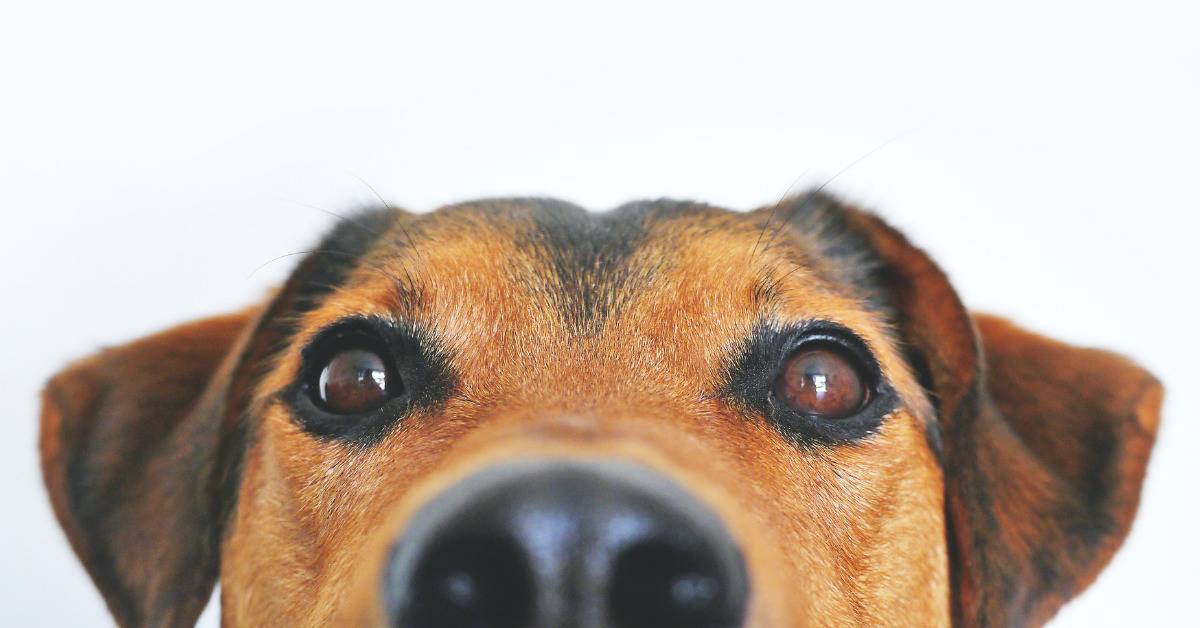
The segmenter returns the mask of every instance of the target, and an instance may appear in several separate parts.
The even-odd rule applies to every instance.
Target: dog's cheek
[[[364,548],[389,533],[389,522],[414,485],[436,474],[449,453],[463,441],[472,421],[457,420],[452,408],[449,414],[413,414],[380,442],[367,448],[319,438],[301,429],[286,407],[278,404],[264,412],[252,449],[247,452],[237,512],[225,545],[222,578],[226,618],[257,624],[274,624],[321,618],[331,621],[342,611],[350,585],[371,557]]]
[[[894,415],[877,435],[857,445],[799,452],[786,443],[767,447],[754,457],[760,467],[742,472],[759,485],[753,510],[768,513],[776,548],[788,556],[787,564],[794,570],[788,581],[810,583],[796,593],[807,597],[807,616],[828,618],[836,625],[904,625],[911,617],[922,617],[924,625],[949,625],[948,575],[941,470],[918,422],[906,413]]]
[[[222,549],[221,596],[223,618],[237,625],[282,625],[313,613],[313,600],[310,593],[316,589],[318,558],[314,556],[307,541],[311,537],[299,516],[296,497],[287,493],[280,479],[280,471],[271,459],[277,449],[269,437],[261,436],[246,454],[243,466],[243,478],[239,493],[239,502]]]

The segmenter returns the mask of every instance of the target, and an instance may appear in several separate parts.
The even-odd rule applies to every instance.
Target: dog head
[[[385,208],[342,221],[264,304],[233,314],[192,323],[80,360],[52,379],[44,392],[41,441],[44,474],[58,519],[117,620],[126,625],[186,625],[195,621],[219,576],[223,617],[231,624],[471,626],[751,626],[928,624],[1003,625],[1043,622],[1098,575],[1130,529],[1158,419],[1162,388],[1151,375],[1115,354],[1064,345],[964,308],[945,276],[929,258],[881,220],[818,193],[745,214],[682,201],[634,203],[602,215],[552,200],[484,200],[417,215]]]

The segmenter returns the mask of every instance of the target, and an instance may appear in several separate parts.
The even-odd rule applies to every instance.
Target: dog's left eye
[[[399,380],[391,374],[392,370],[379,354],[363,349],[348,349],[333,355],[320,372],[317,383],[316,391],[321,402],[329,411],[339,414],[360,414],[378,408],[398,393]]]

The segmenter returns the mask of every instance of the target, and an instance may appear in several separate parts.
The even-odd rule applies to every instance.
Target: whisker
[[[757,254],[759,245],[761,244],[763,237],[779,209],[785,200],[790,197],[793,191],[799,183],[812,169],[805,169],[794,179],[777,201],[772,207],[760,233],[752,250],[751,259]]]
[[[398,285],[410,290],[414,290],[418,284],[405,264],[405,272],[406,278],[401,278],[382,266],[364,262],[357,256],[342,251],[327,249],[310,249],[290,253],[273,258],[261,264],[246,277],[249,279],[263,268],[277,261],[299,255],[314,255],[318,254],[340,256],[358,260],[360,267],[379,273]]]
[[[419,257],[424,257],[424,253],[418,246],[409,229],[404,225],[402,220],[397,220],[392,226],[400,231],[400,233],[407,242],[409,248]]]
[[[348,172],[349,176],[353,177],[369,190],[386,209],[396,209],[390,202],[386,200],[378,190],[362,177],[352,172]],[[416,243],[409,230],[402,224],[398,223],[394,226],[398,227],[401,233],[407,241],[410,248],[419,255],[423,255]]]
[[[371,185],[362,177],[352,172],[348,172],[349,175],[357,180],[373,194],[385,209],[393,209],[393,207],[379,192],[376,188]]]
[[[309,250],[302,250],[278,256],[267,260],[256,267],[246,276],[247,280],[251,278],[261,270],[274,262],[299,255],[305,255],[319,252],[319,249],[313,249]]]
[[[768,248],[783,229],[813,198],[820,194],[831,184],[850,169],[894,143],[902,137],[919,129],[927,123],[923,123],[900,132],[887,139],[844,166],[815,189],[808,192],[800,203],[796,205],[790,213],[783,219],[772,233],[767,242]]]
[[[377,237],[381,234],[365,225],[353,216],[335,212],[326,208],[292,199],[277,196],[279,200],[317,211],[351,224],[357,227],[372,238]],[[393,227],[399,230],[407,247],[419,256],[424,256],[410,230],[399,221],[395,221],[389,228]],[[372,191],[383,205],[383,209],[401,211],[389,203],[373,188],[364,180],[351,173],[350,176],[354,176],[368,188]]]
[[[346,222],[355,225],[365,233],[372,236],[379,235],[374,231],[356,219],[352,216],[343,214],[318,206],[282,197],[277,197],[278,200],[296,205],[317,211]]]

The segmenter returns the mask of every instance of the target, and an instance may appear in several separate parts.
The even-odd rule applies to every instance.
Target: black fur
[[[524,199],[517,202],[529,211],[533,226],[519,245],[542,257],[552,270],[552,274],[523,277],[522,281],[533,291],[547,294],[571,329],[584,334],[596,334],[608,319],[654,279],[666,258],[635,265],[631,259],[645,241],[648,231],[655,222],[685,215],[710,213],[714,208],[689,202],[665,200],[631,202],[605,213],[593,213],[572,204],[546,199]]]
[[[290,343],[300,317],[320,306],[322,299],[343,283],[349,273],[357,267],[376,242],[387,233],[397,219],[398,211],[387,207],[364,211],[340,221],[334,228],[300,264],[277,299],[278,310],[267,317],[269,323],[274,326],[276,351]]]
[[[819,249],[810,253],[828,262],[834,274],[830,279],[844,288],[850,289],[863,298],[866,306],[890,316],[894,314],[894,308],[890,302],[888,286],[890,269],[879,257],[868,240],[847,222],[845,209],[836,198],[819,190],[815,190],[789,198],[769,210],[764,221],[764,247],[788,246],[788,231],[809,236]]]
[[[560,201],[540,200],[530,210],[534,225],[522,244],[544,257],[553,274],[527,277],[526,281],[536,290],[544,290],[556,305],[565,322],[572,328],[584,334],[597,332],[612,313],[628,300],[638,278],[628,261],[645,237],[646,217],[655,209],[649,204],[627,205],[613,212],[598,214]],[[643,278],[647,269],[640,269]]]

